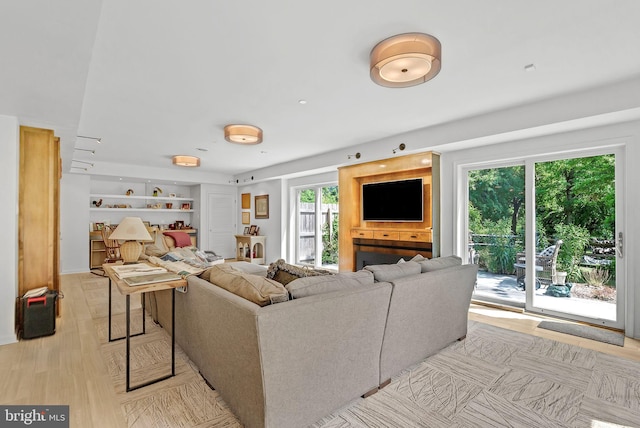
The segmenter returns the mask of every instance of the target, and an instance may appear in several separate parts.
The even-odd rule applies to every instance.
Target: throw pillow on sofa
[[[288,294],[284,286],[276,281],[260,276],[242,272],[226,264],[213,265],[215,266],[208,270],[208,279],[211,283],[261,306],[266,306],[273,302],[279,302],[288,300]]]
[[[289,264],[288,264],[282,259],[280,259],[275,262],[271,263],[267,271],[267,278],[272,279],[284,285],[296,279],[310,276],[331,275],[332,273],[328,271],[304,268]]]
[[[462,263],[462,258],[455,256],[447,256],[445,257],[441,257],[430,259],[415,260],[421,267],[421,272],[423,273],[442,269],[455,266],[460,266]],[[417,256],[412,259],[413,260],[417,258]]]
[[[390,282],[396,279],[411,275],[416,275],[421,273],[421,265],[414,261],[409,261],[404,263],[375,265],[368,265],[363,268],[373,273],[376,282]]]
[[[315,276],[299,278],[288,283],[286,287],[293,299],[294,299],[346,289],[374,283],[374,278],[372,273],[368,271],[360,271],[356,272],[349,272],[332,275]]]
[[[169,248],[178,247],[176,248],[185,247],[189,247],[193,245],[190,237],[187,233],[183,232],[171,232],[167,231],[162,233],[169,238],[170,243],[168,245]]]

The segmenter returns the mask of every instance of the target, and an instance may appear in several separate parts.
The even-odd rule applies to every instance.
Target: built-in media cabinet
[[[436,257],[439,251],[439,154],[431,152],[427,152],[343,167],[339,169],[340,228],[348,233],[340,233],[340,250],[339,267],[341,271],[351,271],[360,269],[362,264],[385,263],[402,257],[407,258],[419,253],[426,257]],[[416,219],[415,213],[410,213],[411,218],[405,221],[398,213],[403,210],[389,210],[390,221],[367,221],[363,215],[363,186],[368,187],[374,183],[382,183],[380,187],[387,187],[386,183],[407,182],[415,182],[417,178],[422,180],[422,195],[414,193],[407,194],[407,204],[415,205],[416,199],[422,197],[422,216]],[[402,199],[387,198],[384,194],[380,194],[380,204],[403,204]],[[377,202],[370,199],[364,202],[368,204]],[[384,216],[385,210],[381,210],[383,214],[375,214]]]

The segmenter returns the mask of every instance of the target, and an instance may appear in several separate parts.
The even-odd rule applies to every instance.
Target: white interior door
[[[210,250],[225,258],[235,258],[235,236],[236,232],[235,201],[235,196],[228,194],[219,194],[213,193],[208,195],[208,221],[207,246],[204,250]]]

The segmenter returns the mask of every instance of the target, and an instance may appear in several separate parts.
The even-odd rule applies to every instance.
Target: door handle
[[[623,258],[623,232],[619,232],[618,235],[618,237],[616,245],[616,252],[620,258]]]

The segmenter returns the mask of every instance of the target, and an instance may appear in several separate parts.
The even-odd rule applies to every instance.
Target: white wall
[[[60,236],[61,274],[84,272],[89,271],[89,225],[90,221],[88,195],[90,191],[90,180],[89,176],[73,174],[63,174],[60,186]]]
[[[624,145],[626,152],[624,161],[626,175],[623,201],[625,217],[622,229],[625,233],[626,298],[626,332],[628,336],[640,338],[640,280],[640,264],[634,262],[640,257],[640,228],[634,220],[633,213],[640,212],[640,192],[636,189],[640,179],[640,169],[636,167],[640,162],[640,121],[624,123],[557,134],[530,139],[443,153],[441,157],[441,171],[442,195],[451,195],[451,197],[443,197],[441,202],[442,246],[442,254],[446,255],[451,254],[464,255],[466,241],[462,235],[464,222],[463,211],[465,192],[458,177],[458,171],[462,165],[522,158],[532,156],[570,151],[579,152],[586,149],[605,147],[613,145]]]
[[[258,226],[260,229],[259,234],[266,236],[266,263],[268,264],[275,261],[280,258],[287,258],[285,253],[287,237],[286,230],[282,227],[283,197],[283,179],[273,180],[245,185],[238,187],[237,193],[237,197],[240,202],[242,193],[251,193],[251,207],[250,224]],[[255,195],[269,195],[269,219],[255,219]],[[241,221],[241,213],[242,209],[238,209],[238,234],[242,234],[245,226]]]
[[[3,245],[0,245],[0,278],[2,278],[0,282],[0,345],[15,342],[16,338],[14,330],[15,305],[18,289],[18,205],[19,143],[19,125],[16,117],[0,116],[0,182],[2,186],[3,202],[0,206],[0,221],[5,239]]]

